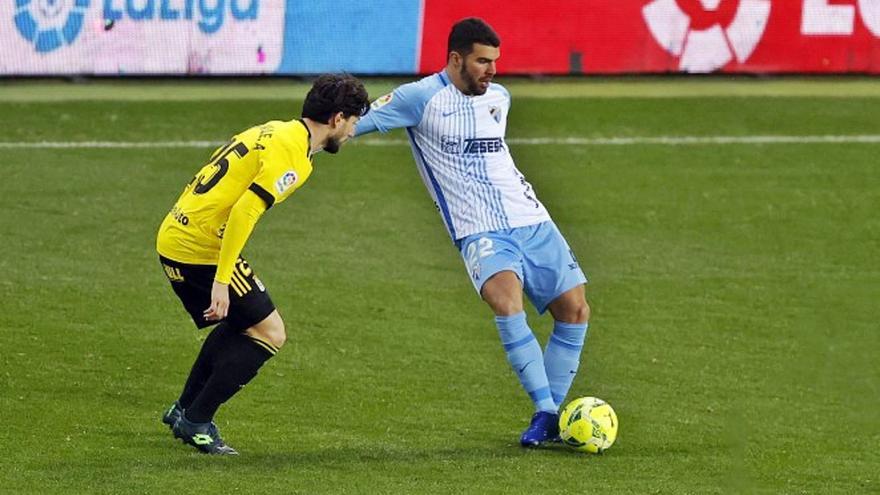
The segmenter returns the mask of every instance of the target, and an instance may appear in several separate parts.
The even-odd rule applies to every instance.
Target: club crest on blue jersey
[[[441,148],[444,153],[455,154],[459,154],[460,150],[461,140],[461,136],[456,136],[442,135],[441,138]]]
[[[298,178],[295,172],[291,170],[285,173],[276,181],[275,186],[278,194],[282,194],[291,187],[296,184]]]
[[[502,114],[501,108],[497,106],[490,106],[489,109],[490,114],[496,122],[496,123],[500,123],[501,122]]]

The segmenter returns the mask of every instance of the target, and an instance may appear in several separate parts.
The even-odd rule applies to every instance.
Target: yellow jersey
[[[177,201],[160,226],[157,238],[157,251],[164,257],[183,263],[219,266],[215,280],[227,283],[234,263],[260,215],[271,206],[282,202],[306,182],[312,171],[309,130],[301,120],[272,121],[248,129],[233,137],[231,141],[217,149],[208,161],[186,186]]]

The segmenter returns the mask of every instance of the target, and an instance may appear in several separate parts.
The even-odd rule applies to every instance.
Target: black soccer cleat
[[[182,416],[183,410],[179,405],[179,404],[176,400],[165,412],[162,416],[161,421],[165,424],[172,429],[177,420]]]
[[[172,430],[176,438],[180,438],[183,442],[192,446],[204,453],[215,455],[238,455],[237,451],[223,442],[215,423],[211,422],[205,423],[193,423],[187,420],[182,413],[173,426]]]

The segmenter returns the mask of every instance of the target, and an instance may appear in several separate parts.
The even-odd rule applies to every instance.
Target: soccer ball
[[[618,430],[618,421],[615,413],[611,406],[602,400],[594,397],[583,397],[571,401],[561,412],[559,422],[560,436],[564,443],[576,450],[589,453],[600,454],[613,445],[616,439]]]

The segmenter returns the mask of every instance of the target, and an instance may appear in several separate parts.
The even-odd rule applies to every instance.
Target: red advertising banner
[[[763,73],[880,73],[880,0],[485,0],[478,2],[467,0],[425,0],[419,70],[423,73],[433,72],[444,66],[449,29],[455,21],[468,16],[482,17],[494,27],[502,39],[502,57],[499,61],[499,72],[510,74],[542,73],[547,74],[605,74],[686,72]]]

